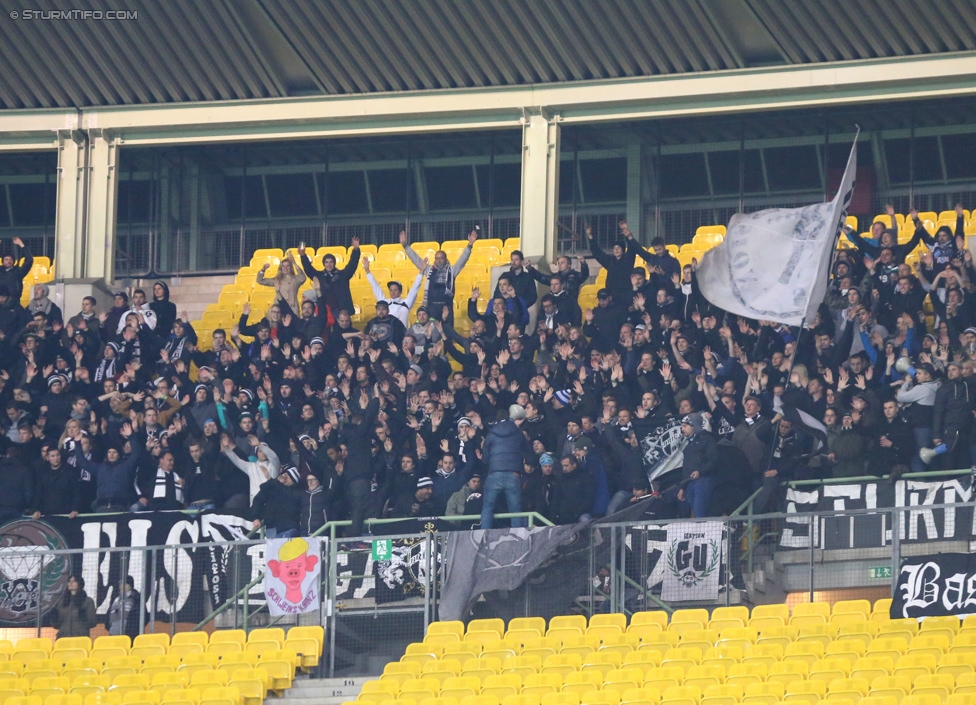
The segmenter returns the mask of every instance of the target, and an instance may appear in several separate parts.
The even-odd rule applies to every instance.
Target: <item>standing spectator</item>
[[[23,263],[18,266],[17,262],[18,258],[16,249],[11,253],[4,254],[0,271],[0,286],[5,286],[13,298],[19,300],[23,289],[23,282],[33,265],[33,256],[20,237],[13,237],[12,242],[15,247],[22,249]]]
[[[71,575],[68,580],[66,591],[56,606],[52,621],[57,630],[57,638],[80,637],[90,637],[91,630],[97,625],[96,609],[93,599],[84,591],[85,581],[80,575]]]
[[[306,280],[306,275],[297,265],[290,251],[280,263],[278,271],[274,277],[270,279],[264,276],[271,264],[265,263],[259,271],[255,280],[258,285],[273,287],[275,291],[275,303],[286,303],[293,315],[301,311],[298,299],[298,290]]]
[[[162,333],[168,333],[171,329],[177,317],[177,307],[170,299],[170,292],[167,284],[162,281],[157,281],[153,286],[153,299],[149,306],[156,316],[156,327]]]
[[[937,391],[933,411],[932,437],[937,452],[945,457],[941,458],[941,469],[954,469],[969,466],[969,437],[973,419],[973,408],[968,381],[963,378],[963,368],[960,363],[953,361],[946,366],[947,380]]]
[[[402,323],[405,329],[410,326],[409,315],[419,293],[424,277],[423,273],[430,261],[426,258],[422,262],[423,266],[417,275],[406,297],[402,297],[403,291],[401,282],[391,280],[387,285],[389,296],[384,296],[380,285],[370,271],[370,265],[368,260],[363,260],[363,269],[376,299],[377,303],[384,302],[388,304],[390,313]]]
[[[379,389],[374,387],[373,396],[366,404],[367,393],[363,391],[360,397],[362,411],[354,411],[350,416],[350,423],[344,426],[340,438],[348,451],[344,464],[343,480],[346,490],[347,507],[352,524],[349,528],[349,536],[359,536],[363,534],[364,522],[370,512],[372,503],[371,488],[373,477],[371,440],[379,410]]]
[[[421,272],[427,280],[424,303],[433,321],[442,320],[444,308],[450,311],[449,320],[453,322],[453,303],[456,277],[464,267],[471,254],[473,245],[479,235],[474,229],[468,236],[468,245],[453,265],[448,261],[446,253],[442,250],[436,251],[433,265],[429,265],[409,246],[406,231],[400,231],[399,241],[409,259]]]
[[[76,469],[64,463],[62,450],[55,445],[48,448],[43,462],[35,475],[34,492],[32,504],[34,518],[37,519],[44,515],[66,514],[71,518],[76,517],[81,511],[79,474]]]
[[[584,521],[589,521],[591,517],[588,513],[592,506],[592,497],[595,489],[593,478],[579,469],[579,462],[573,454],[561,458],[562,474],[554,484],[549,511],[550,518],[557,524],[568,524]]]
[[[21,449],[15,444],[9,444],[4,456],[0,458],[0,525],[21,518],[30,505],[32,492],[29,469],[22,460],[23,456]]]
[[[326,254],[323,258],[323,270],[317,270],[309,258],[303,242],[299,248],[302,267],[306,275],[316,280],[319,284],[321,298],[334,314],[340,311],[352,312],[354,308],[349,286],[350,281],[354,275],[360,259],[360,242],[358,237],[353,237],[351,243],[352,250],[348,262],[341,270],[336,267],[336,257],[331,254]]]
[[[481,529],[489,529],[493,527],[495,506],[500,495],[504,492],[508,513],[516,513],[521,511],[521,485],[522,455],[525,438],[520,428],[525,418],[525,409],[517,404],[512,404],[509,408],[508,419],[498,423],[489,430],[486,436],[482,450],[482,461],[487,468],[488,474],[485,486],[481,519]],[[512,519],[512,527],[524,527],[528,525],[524,518]]]
[[[711,433],[705,431],[703,427],[703,416],[699,413],[691,413],[683,419],[681,425],[681,433],[688,441],[685,447],[682,467],[683,481],[687,483],[685,490],[686,501],[696,518],[707,517],[715,475],[718,465],[717,443]]]
[[[286,462],[277,477],[264,483],[253,501],[251,511],[255,529],[264,526],[266,538],[292,538],[298,536],[300,532],[301,508],[303,491],[299,487],[300,476],[296,467]]]
[[[115,636],[126,635],[134,639],[141,631],[140,603],[141,599],[140,593],[136,590],[132,576],[126,576],[124,581],[123,594],[113,600],[106,618],[106,626],[110,635]]]
[[[331,485],[333,478],[329,477],[330,485],[328,489],[321,483],[316,475],[309,473],[306,477],[307,488],[302,495],[299,526],[303,536],[311,535],[328,521],[329,506],[334,489]]]

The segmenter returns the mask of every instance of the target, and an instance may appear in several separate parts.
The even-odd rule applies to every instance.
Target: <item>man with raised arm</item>
[[[424,303],[433,320],[442,320],[442,312],[445,307],[450,311],[449,319],[453,321],[453,301],[455,289],[455,279],[464,267],[470,256],[474,243],[479,235],[475,229],[468,234],[468,245],[453,265],[448,261],[446,253],[442,250],[436,251],[433,265],[429,265],[409,246],[406,232],[402,230],[398,236],[407,256],[427,280]]]
[[[390,281],[387,285],[389,296],[384,296],[381,286],[370,271],[370,265],[368,260],[363,260],[363,268],[374,295],[378,303],[383,302],[388,304],[390,314],[402,322],[405,328],[409,327],[409,314],[415,302],[424,278],[423,272],[429,263],[426,257],[422,262],[423,267],[416,277],[406,297],[402,297],[402,283],[395,281]]]
[[[318,281],[321,294],[329,308],[336,314],[342,310],[352,312],[354,308],[349,286],[350,281],[354,275],[360,260],[360,242],[358,237],[354,237],[351,242],[352,252],[348,262],[342,269],[336,268],[336,257],[331,254],[326,254],[323,259],[323,270],[319,270],[314,267],[306,252],[305,243],[300,244],[299,249],[302,267],[306,275]]]

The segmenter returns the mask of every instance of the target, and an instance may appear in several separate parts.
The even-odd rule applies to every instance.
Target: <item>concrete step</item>
[[[312,689],[327,688],[361,688],[363,684],[374,678],[367,676],[360,677],[332,678],[302,678],[294,680],[290,692]]]
[[[294,681],[291,689],[285,692],[280,700],[287,701],[288,705],[339,705],[356,699],[368,677],[303,679]]]

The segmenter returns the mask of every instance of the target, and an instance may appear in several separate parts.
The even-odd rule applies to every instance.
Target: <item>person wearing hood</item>
[[[522,456],[527,442],[520,428],[526,416],[525,409],[517,404],[512,404],[509,408],[508,419],[501,421],[489,429],[482,448],[482,462],[487,468],[488,474],[485,486],[480,527],[485,530],[493,527],[495,505],[500,495],[504,492],[508,513],[516,513],[521,511],[521,484]],[[512,519],[512,527],[524,527],[528,524],[524,518]]]
[[[28,314],[33,317],[36,313],[43,313],[46,319],[49,324],[58,323],[63,323],[63,314],[61,310],[49,297],[50,289],[47,284],[39,283],[33,287],[31,299],[27,308]]]
[[[303,492],[299,486],[300,474],[295,466],[289,463],[282,466],[280,474],[274,479],[270,479],[262,484],[252,503],[251,511],[255,529],[265,526],[265,538],[292,538],[299,535],[300,529],[302,496]]]
[[[937,370],[929,363],[924,363],[914,367],[909,367],[906,377],[896,393],[896,400],[902,407],[900,413],[907,421],[912,430],[916,448],[931,447],[931,430],[933,409],[939,384]],[[917,454],[913,454],[910,465],[912,472],[924,472],[925,465]]]
[[[139,614],[141,598],[140,594],[135,588],[133,576],[126,576],[124,583],[123,594],[114,599],[105,620],[105,625],[110,635],[114,636],[127,635],[132,638],[138,636],[141,630],[141,624],[142,619]]]
[[[75,445],[75,461],[78,468],[90,473],[95,477],[96,487],[96,497],[91,507],[93,512],[126,512],[134,502],[133,482],[143,449],[142,443],[135,441],[131,443],[133,452],[126,458],[123,457],[118,443],[111,443],[106,450],[104,462],[96,462],[84,456],[81,442]],[[132,429],[129,423],[125,423],[119,432],[124,442],[132,437]]]
[[[167,284],[162,281],[157,281],[153,286],[153,299],[148,306],[155,313],[157,330],[164,332],[171,330],[173,323],[177,316],[177,310],[176,306],[170,299],[170,292]]]
[[[703,416],[698,412],[687,415],[681,422],[681,433],[688,440],[683,452],[682,481],[686,483],[685,492],[685,501],[697,519],[708,516],[708,509],[718,463],[717,443],[712,434],[704,430]]]
[[[305,479],[307,487],[301,496],[300,519],[300,533],[304,536],[309,536],[328,522],[329,510],[335,491],[335,482],[337,478],[334,473],[328,478],[329,486],[324,486],[315,474],[308,474]]]

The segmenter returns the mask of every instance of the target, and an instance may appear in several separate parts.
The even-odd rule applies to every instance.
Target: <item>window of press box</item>
[[[814,145],[793,145],[795,146],[769,147],[763,149],[767,177],[770,191],[823,190],[820,170],[820,160],[817,149]]]
[[[11,226],[10,215],[8,208],[8,200],[5,186],[0,185],[0,228]]]
[[[713,151],[707,153],[708,164],[712,185],[713,195],[738,195],[740,188],[740,174],[741,154],[739,150],[733,151]]]
[[[367,171],[371,206],[374,213],[399,213],[407,211],[414,212],[418,210],[416,194],[416,187],[409,181],[412,177],[412,172],[406,169],[377,169]]]
[[[449,210],[478,208],[477,195],[475,191],[474,174],[470,165],[426,167],[423,168],[427,191],[428,205],[430,210]]]
[[[12,207],[13,225],[18,227],[43,225],[54,222],[56,203],[55,187],[53,183],[14,183],[8,185],[10,202]]]
[[[496,162],[494,165],[484,164],[476,166],[478,189],[482,207],[519,207],[521,198],[521,163],[500,163]]]
[[[151,182],[147,180],[139,180],[121,179],[118,183],[118,189],[116,202],[117,212],[117,222],[122,223],[142,223],[149,222],[150,216]]]
[[[664,154],[660,156],[658,173],[659,174],[661,198],[677,198],[710,195],[704,153],[683,153],[681,154]]]
[[[965,134],[943,135],[941,140],[947,179],[971,179],[976,177],[976,134]]]
[[[262,177],[257,175],[244,176],[226,176],[224,180],[228,220],[232,222],[238,220],[243,215],[245,219],[262,219],[268,217],[264,193],[264,188]]]
[[[581,188],[586,203],[626,202],[627,198],[627,159],[623,157],[615,158],[580,159],[579,165]]]
[[[363,171],[355,171],[335,171],[327,173],[327,181],[328,187],[326,212],[331,215],[360,214],[370,213],[367,197],[365,175]]]
[[[272,217],[311,216],[318,214],[318,206],[315,191],[315,181],[312,173],[288,173],[284,174],[269,174],[264,177]]]
[[[575,159],[562,159],[560,163],[559,182],[559,204],[573,204],[574,188],[578,186],[576,183],[576,164]]]
[[[891,184],[906,184],[911,182],[942,181],[943,177],[937,137],[916,137],[914,139],[914,176],[910,174],[912,140],[908,138],[892,139],[884,139],[884,144],[889,180]]]

